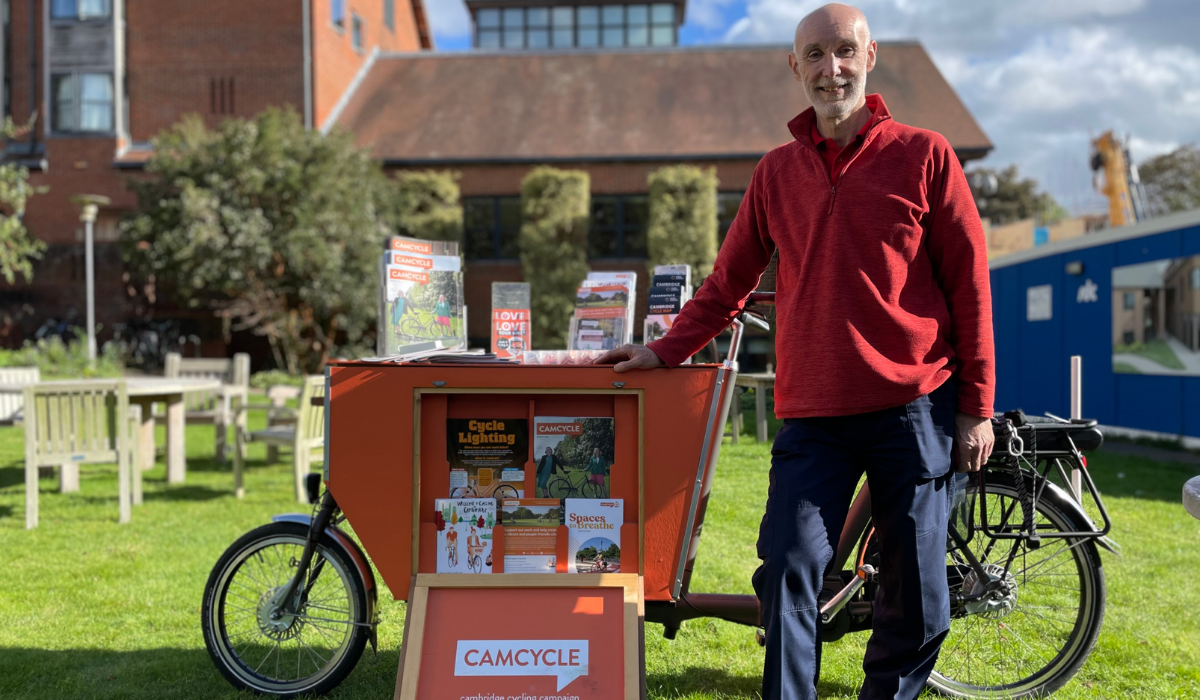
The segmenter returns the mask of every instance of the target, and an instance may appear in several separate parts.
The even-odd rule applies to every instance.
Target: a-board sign
[[[635,574],[486,575],[422,574],[415,577],[407,615],[395,696],[396,700],[606,700],[639,698],[643,672],[641,619],[644,615],[640,577]]]

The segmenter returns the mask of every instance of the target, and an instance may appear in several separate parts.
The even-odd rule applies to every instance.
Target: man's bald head
[[[805,45],[805,40],[811,38],[811,34],[834,28],[840,31],[848,30],[857,36],[864,45],[870,43],[871,39],[870,29],[864,13],[857,7],[839,3],[829,3],[809,13],[799,22],[794,35],[794,51],[799,52]]]
[[[863,13],[857,8],[847,5],[834,3],[822,6],[802,19],[796,29],[793,52],[789,56],[789,63],[797,80],[802,83],[807,97],[820,117],[839,123],[864,105],[866,75],[874,68],[876,45],[871,41],[869,26]]]

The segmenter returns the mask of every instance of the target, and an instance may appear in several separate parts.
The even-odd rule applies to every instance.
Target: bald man
[[[795,140],[768,153],[758,165],[711,273],[665,337],[645,347],[625,345],[599,359],[620,371],[681,363],[732,322],[776,251],[777,363],[775,410],[785,424],[775,438],[768,496],[757,547],[762,563],[753,577],[766,639],[763,698],[814,699],[821,654],[817,601],[858,481],[866,473],[881,554],[880,583],[864,665],[863,700],[916,698],[931,672],[950,622],[945,561],[947,521],[954,488],[950,462],[957,451],[960,471],[978,470],[991,451],[994,364],[985,237],[969,188],[953,149],[941,135],[894,122],[879,94],[865,94],[866,77],[875,65],[877,48],[862,12],[836,3],[814,11],[799,23],[788,65],[812,106],[788,123]]]

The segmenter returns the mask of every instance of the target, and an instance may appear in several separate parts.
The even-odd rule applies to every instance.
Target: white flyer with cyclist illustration
[[[492,573],[492,556],[493,529],[496,523],[496,502],[493,498],[452,499],[435,499],[435,509],[434,520],[437,532],[437,573]]]
[[[568,556],[567,573],[620,573],[620,529],[623,522],[623,500],[617,499],[567,498],[564,505],[565,523],[568,528]]]

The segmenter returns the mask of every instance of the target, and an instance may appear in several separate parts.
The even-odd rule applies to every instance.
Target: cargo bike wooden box
[[[375,577],[362,549],[336,526],[348,519],[395,598],[409,602],[396,694],[397,698],[460,697],[460,678],[496,680],[495,668],[467,668],[486,654],[575,660],[588,651],[620,646],[620,654],[596,653],[585,675],[567,668],[523,681],[546,697],[636,697],[645,695],[642,621],[659,622],[670,639],[687,619],[709,616],[757,627],[757,602],[753,596],[694,593],[688,590],[724,425],[732,395],[741,325],[737,323],[726,363],[617,374],[608,366],[335,363],[326,376],[326,492],[317,473],[307,482],[314,513],[284,515],[236,541],[219,560],[206,586],[202,615],[206,645],[219,670],[237,687],[289,697],[327,692],[352,670],[377,625]],[[955,697],[1035,697],[1051,692],[1073,676],[1093,648],[1104,613],[1104,578],[1098,550],[1114,548],[1105,536],[1112,526],[1080,453],[1101,443],[1094,421],[997,421],[997,449],[984,471],[964,483],[951,518],[947,557],[953,635],[929,683],[936,691]],[[613,418],[615,442],[608,497],[624,500],[619,574],[504,574],[502,521],[495,529],[492,574],[439,574],[434,500],[450,496],[447,422],[456,419],[524,419],[531,431],[536,416],[585,416]],[[825,641],[870,628],[880,560],[870,516],[870,493],[864,486],[852,505],[819,602]],[[1090,518],[1069,484],[1067,469],[1080,473],[1100,517]],[[523,477],[527,497],[535,491],[536,471],[530,456]],[[565,528],[559,527],[556,571],[565,572]],[[1000,641],[984,649],[975,643],[981,634]],[[596,619],[574,627],[564,621],[580,615]]]

